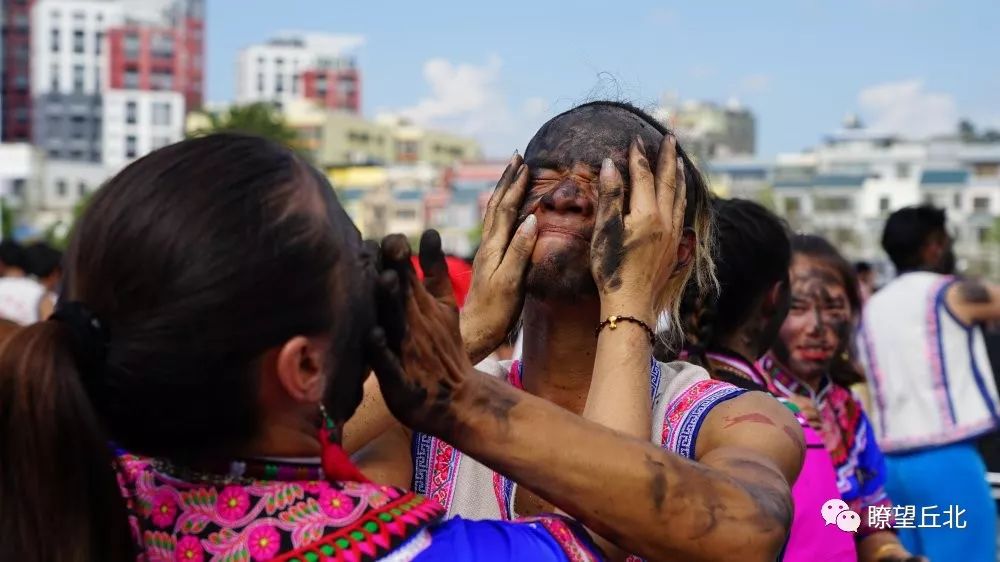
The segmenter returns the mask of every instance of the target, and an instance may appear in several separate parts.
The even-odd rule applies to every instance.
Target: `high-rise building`
[[[27,211],[42,226],[66,220],[76,204],[124,165],[154,149],[183,139],[185,111],[201,104],[203,85],[203,0],[35,0],[13,4],[31,3],[26,34],[30,39],[30,64],[24,74],[15,68],[12,72],[28,79],[29,105],[11,116],[16,125],[20,115],[30,115],[30,138],[44,159],[33,185],[36,193],[24,200]]]
[[[95,0],[37,0],[32,13],[31,89],[33,105],[33,139],[35,144],[46,153],[49,159],[99,163],[101,159],[101,94],[104,89],[107,58],[104,53],[106,29],[122,23],[123,16],[121,4]]]
[[[32,107],[31,90],[31,11],[35,0],[2,0],[2,10],[0,10],[0,67],[2,74],[0,81],[0,138],[3,142],[27,142],[31,140]]]
[[[345,110],[355,113],[360,112],[361,78],[354,58],[344,53],[347,42],[341,36],[316,34],[288,33],[261,44],[248,47],[241,52],[238,64],[237,103],[267,102],[282,110],[293,102],[305,99],[314,101],[325,108]]]
[[[182,93],[188,111],[199,108],[203,100],[203,0],[176,0],[163,5],[160,13],[147,13],[144,18],[129,17],[123,25],[108,29],[109,87],[115,89],[167,91],[174,91]]]

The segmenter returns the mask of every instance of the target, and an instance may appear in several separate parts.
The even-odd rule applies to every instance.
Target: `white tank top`
[[[458,516],[468,519],[510,520],[517,518],[514,508],[516,484],[473,459],[465,456],[445,442],[425,434],[415,433],[413,443],[414,477],[413,490],[436,500],[447,509],[447,517]],[[742,394],[746,391],[724,382],[712,380],[703,368],[684,362],[660,363],[654,361],[651,365],[651,391],[653,402],[651,441],[686,458],[694,459],[697,436],[703,420],[715,405]],[[516,361],[483,362],[476,368],[520,387],[520,363]]]
[[[963,441],[997,428],[1000,406],[995,381],[980,327],[962,323],[947,306],[944,295],[956,278],[928,272],[912,272],[901,276],[873,295],[866,304],[858,339],[859,354],[866,368],[872,401],[872,420],[880,447],[887,452],[901,452]]]
[[[39,307],[46,292],[43,286],[33,279],[23,278],[6,277],[0,279],[0,317],[21,325],[28,325],[39,321]]]

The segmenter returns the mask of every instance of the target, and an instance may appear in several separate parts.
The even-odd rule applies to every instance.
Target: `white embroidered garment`
[[[516,484],[471,458],[465,456],[448,444],[434,437],[416,433],[413,440],[414,490],[438,501],[447,511],[447,517],[459,516],[469,519],[494,519],[509,520],[517,518],[514,508]],[[653,362],[651,366],[651,391],[653,402],[651,441],[692,460],[695,456],[695,444],[700,427],[711,408],[724,401],[740,395],[745,391],[727,383],[712,380],[703,368],[684,362],[661,363]],[[521,370],[519,361],[491,362],[481,364],[476,368],[520,387]]]

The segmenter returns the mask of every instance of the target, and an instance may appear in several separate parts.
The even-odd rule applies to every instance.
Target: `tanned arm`
[[[948,288],[945,296],[947,305],[960,320],[967,324],[990,322],[1000,320],[1000,285],[992,284],[977,280],[970,279],[956,282]]]
[[[644,440],[634,439],[574,415],[550,403],[478,374],[467,379],[470,384],[454,403],[456,415],[444,438],[480,461],[519,482],[625,550],[652,560],[775,560],[791,525],[792,507],[789,482],[794,481],[802,461],[804,446],[799,426],[786,408],[763,394],[749,394],[719,405],[706,421],[697,448],[704,451],[697,463],[663,450]]]

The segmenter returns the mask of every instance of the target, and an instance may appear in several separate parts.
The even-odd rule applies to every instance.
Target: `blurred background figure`
[[[49,317],[53,312],[62,279],[62,253],[45,242],[36,242],[25,249],[28,273],[45,288],[45,294],[39,305],[39,318],[43,320]]]
[[[863,303],[867,301],[870,296],[876,291],[876,277],[875,272],[870,263],[866,261],[855,262],[855,271],[858,281],[861,298]]]
[[[892,509],[894,501],[886,491],[887,471],[884,458],[862,403],[850,390],[852,386],[864,380],[864,375],[850,353],[853,330],[862,305],[853,266],[825,239],[814,235],[798,234],[791,239],[792,257],[790,272],[791,300],[789,312],[779,331],[779,336],[758,366],[771,378],[773,392],[797,404],[811,424],[820,434],[834,466],[841,498],[854,511],[863,515],[861,526],[856,535],[858,559],[863,562],[887,560],[907,560],[910,555],[891,530],[874,526],[868,515],[872,509]]]
[[[24,247],[14,241],[2,241],[0,245],[0,261],[2,273],[0,280],[0,318],[22,325],[32,324],[40,319],[46,292],[45,287],[30,276],[29,254]]]
[[[936,560],[954,559],[991,560],[996,556],[996,513],[986,478],[986,470],[973,439],[996,429],[1000,403],[981,325],[1000,319],[1000,287],[975,280],[955,277],[954,243],[946,228],[945,210],[926,205],[902,208],[888,217],[881,242],[899,274],[868,301],[857,345],[869,374],[873,419],[879,441],[886,452],[889,475],[887,490],[897,503],[921,506],[961,506],[969,528],[899,529],[899,536],[910,549]]]

